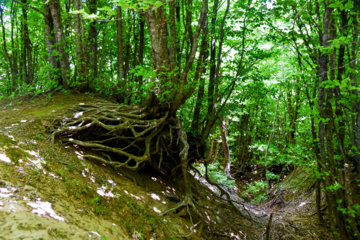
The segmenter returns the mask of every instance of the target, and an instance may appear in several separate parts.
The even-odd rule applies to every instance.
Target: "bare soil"
[[[181,196],[181,190],[176,182],[157,171],[146,169],[136,173],[115,170],[106,164],[83,159],[82,149],[57,142],[52,146],[48,127],[54,119],[65,115],[71,107],[83,103],[107,102],[109,100],[91,95],[76,94],[64,95],[59,93],[52,96],[25,97],[2,99],[0,103],[0,239],[155,239],[263,239],[270,213],[274,214],[270,239],[332,239],[325,227],[317,226],[311,186],[307,190],[295,191],[285,185],[264,204],[257,206],[243,202],[237,206],[248,218],[244,219],[226,207],[218,214],[217,219],[208,219],[208,224],[202,229],[198,225],[192,233],[192,220],[187,216],[171,213],[161,217],[160,213],[172,208],[177,203],[170,196]],[[235,193],[232,197],[238,199]]]

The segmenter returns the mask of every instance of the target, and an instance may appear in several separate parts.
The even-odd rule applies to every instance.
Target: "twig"
[[[272,214],[271,212],[268,224],[266,229],[265,240],[269,240],[270,238],[269,239],[270,235],[270,230],[273,216],[273,212]]]

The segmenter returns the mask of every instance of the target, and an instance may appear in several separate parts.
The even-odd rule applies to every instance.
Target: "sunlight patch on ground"
[[[83,112],[78,112],[74,114],[74,118],[78,118],[82,116],[83,116]]]
[[[116,184],[113,180],[109,179],[107,180],[114,188],[116,185]]]
[[[65,219],[57,215],[55,212],[51,207],[51,203],[47,202],[41,202],[39,197],[36,202],[29,202],[25,205],[29,205],[32,209],[32,212],[40,216],[48,216],[57,220],[61,221],[65,221]],[[0,188],[0,197],[2,198],[15,197],[22,199],[23,201],[27,201],[30,199],[29,198],[25,196],[15,195],[15,194],[18,190],[17,188],[8,186],[5,188]],[[8,206],[8,210],[6,211],[15,212],[16,210],[21,211],[22,211],[20,205],[21,205],[19,201],[13,200],[7,200]],[[4,203],[1,202],[0,207],[4,207]]]
[[[4,188],[0,188],[0,197],[8,197],[13,196],[13,193],[10,191],[8,190],[10,189]]]
[[[230,235],[230,237],[233,239],[237,239],[235,240],[239,239],[240,240],[241,239],[240,236],[236,235],[235,234],[231,232]],[[245,237],[245,239],[246,239],[246,238]]]
[[[19,170],[19,173],[24,174],[26,174],[26,172],[25,172],[23,167],[14,166]]]
[[[101,236],[99,233],[92,231],[89,232],[91,233],[98,236],[98,237],[102,237]],[[91,235],[88,236],[91,237]]]
[[[65,221],[65,219],[57,215],[53,209],[51,207],[51,203],[47,202],[36,201],[36,204],[35,202],[31,202],[26,205],[28,205],[32,208],[33,208],[32,212],[40,216],[45,215],[43,216],[48,216],[57,220],[61,221]]]
[[[85,177],[87,177],[88,176],[91,182],[92,181],[94,184],[95,182],[95,177],[91,174],[93,173],[89,173],[91,172],[86,168],[82,171],[82,176]]]
[[[164,183],[164,182],[154,177],[151,177],[152,180],[158,182],[162,183],[163,185]]]
[[[24,151],[31,155],[35,157],[34,159],[28,158],[26,159],[28,160],[38,169],[43,169],[42,164],[45,164],[46,163],[45,160],[42,159],[39,155],[39,154],[32,150],[28,151]],[[45,170],[44,172],[43,170],[44,174],[46,174]]]
[[[97,193],[101,196],[106,197],[115,197],[115,195],[110,191],[112,190],[108,190],[108,192],[106,192],[107,188],[106,190],[106,186],[102,186],[102,187],[97,189]]]
[[[130,193],[130,196],[136,199],[144,202],[141,198],[137,196]]]
[[[170,188],[172,187],[168,186],[166,188],[173,191],[174,194],[176,192],[175,188]],[[168,191],[168,190],[167,189],[167,191]]]
[[[148,194],[152,199],[160,201],[161,199],[157,194],[151,193],[152,194]]]
[[[8,163],[12,163],[10,159],[11,158],[9,158],[4,154],[0,153],[0,161],[2,161]]]
[[[160,210],[155,207],[152,209],[157,213],[161,213],[161,210]]]
[[[128,192],[129,191],[124,190],[124,192],[134,198],[143,202],[145,202],[143,199],[143,197],[139,197],[133,194]]]
[[[13,140],[14,142],[15,140],[15,139],[13,135],[6,135]],[[9,128],[11,128],[10,126]]]
[[[302,207],[306,205],[306,204],[310,204],[310,202],[303,202],[298,206],[301,207]]]
[[[83,160],[83,152],[81,151],[75,151],[75,153],[78,157],[79,159]]]
[[[165,201],[162,201],[161,200],[161,197],[158,195],[153,193],[149,194],[148,192],[147,196],[148,195],[153,199],[159,201],[161,201],[162,205],[163,204],[167,204],[166,203]]]
[[[48,175],[56,179],[60,179],[61,178],[57,176],[53,173],[49,172]]]

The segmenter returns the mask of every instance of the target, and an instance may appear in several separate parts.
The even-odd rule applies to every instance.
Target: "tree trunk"
[[[210,32],[212,37],[211,40],[211,44],[210,63],[209,61],[210,69],[209,81],[208,92],[208,117],[212,114],[214,106],[214,99],[216,99],[215,95],[214,97],[215,81],[216,63],[215,59],[216,55],[216,44],[215,33],[215,29],[217,18],[218,4],[218,0],[214,0],[213,12],[212,13],[211,27]]]
[[[28,85],[33,83],[34,75],[33,65],[32,52],[31,42],[30,42],[28,25],[27,20],[28,22],[27,15],[27,11],[24,6],[22,9],[24,21],[23,22],[23,31],[24,51],[24,60],[25,58],[24,67],[24,75],[25,81]],[[26,4],[26,0],[22,0],[22,4]]]
[[[96,80],[98,76],[98,49],[97,28],[97,24],[96,20],[93,20],[93,21],[89,23],[89,32],[88,36],[89,42],[89,57],[90,79],[89,83],[90,85],[90,81],[96,81]],[[90,14],[96,14],[97,10],[97,0],[89,0],[89,5],[88,5],[90,12]]]
[[[74,14],[75,37],[76,50],[77,56],[77,60],[78,78],[79,86],[78,84],[77,88],[80,92],[84,92],[88,90],[88,79],[86,69],[86,61],[85,50],[86,52],[85,46],[84,29],[82,15],[80,14]],[[81,10],[82,8],[80,0],[74,0],[74,10],[77,11]]]
[[[131,25],[132,18],[129,17],[126,25],[127,25],[125,39],[124,45],[125,43],[125,47],[124,56],[125,54],[124,61],[124,78],[126,79],[128,76],[130,70],[131,50],[133,43],[130,44],[131,39],[132,27],[132,23]],[[131,10],[128,10],[128,16],[131,16]]]
[[[1,5],[0,8],[0,16],[2,31],[3,44],[4,52],[10,68],[12,83],[10,86],[12,86],[12,89],[9,91],[12,92],[16,90],[16,83],[17,73],[14,66],[13,65],[13,56],[9,54],[8,50],[7,49],[6,35],[4,23],[3,16],[3,12],[4,10]]]
[[[191,127],[197,134],[199,133],[200,113],[204,96],[205,78],[201,76],[206,73],[206,69],[207,61],[209,54],[208,47],[207,49],[208,41],[208,29],[207,18],[206,20],[203,29],[202,35],[202,39],[201,48],[197,64],[197,67],[195,75],[194,82],[198,82],[198,81],[200,77],[200,83],[198,89],[198,94],[194,111],[192,125],[191,123]],[[189,95],[190,93],[192,91],[189,91]]]
[[[277,115],[278,110],[279,106],[280,98],[282,94],[283,93],[280,93],[278,99],[275,111],[274,118],[270,135],[267,146],[265,153],[265,165],[264,163],[265,171],[265,175],[267,183],[267,191],[269,194],[271,187],[270,180],[268,178],[266,173],[267,171],[267,165],[268,153],[271,142],[273,135],[273,134],[275,127]]]
[[[354,10],[358,13],[353,15],[352,14],[353,36],[353,41],[351,49],[351,54],[352,58],[350,62],[350,66],[353,70],[350,76],[352,82],[352,86],[357,87],[358,87],[356,72],[357,66],[357,45],[359,33],[358,24],[358,15],[360,12],[360,2],[358,1],[354,1]],[[360,103],[358,90],[354,89],[352,92],[356,97],[359,100],[354,103],[354,108],[357,115],[356,116],[356,129],[354,129],[355,134],[355,140],[357,151],[356,155],[355,156],[357,166],[356,166],[358,171],[360,171]]]
[[[16,77],[16,80],[19,80],[18,71],[19,73],[18,66],[18,61],[17,63],[18,56],[18,52],[16,46],[15,48],[14,33],[14,25],[15,27],[14,19],[16,19],[16,12],[17,14],[16,8],[17,4],[14,4],[14,1],[12,1],[10,11],[11,29],[11,47],[12,45],[11,55],[13,71]],[[12,85],[13,90],[14,92],[17,88],[17,82],[13,80]],[[16,44],[19,45],[19,44],[20,43]],[[21,82],[18,83],[21,84]]]
[[[140,26],[139,35],[139,43],[138,60],[140,65],[143,66],[144,62],[144,57],[145,39],[145,35],[144,31],[145,27],[145,21],[144,16],[145,15],[141,14],[139,16],[139,28]],[[143,81],[143,76],[139,76],[137,82],[138,80],[139,85],[141,85]]]
[[[322,166],[326,166],[324,179],[325,191],[330,217],[329,216],[331,230],[335,239],[347,239],[347,234],[340,215],[337,209],[337,201],[336,192],[334,194],[329,187],[335,183],[334,177],[336,174],[334,160],[333,133],[333,111],[331,103],[331,100],[333,96],[333,89],[331,88],[325,89],[322,85],[322,83],[328,80],[327,73],[328,75],[328,69],[329,57],[326,53],[321,53],[319,60],[320,72],[320,76],[318,101],[319,113],[321,120],[319,123],[319,131],[320,149]],[[323,26],[322,47],[329,47],[330,36],[329,36],[331,25],[331,16],[333,8],[326,6],[323,21]],[[333,58],[330,63],[334,63]],[[326,3],[328,6],[330,3]]]
[[[49,5],[47,2],[47,0],[43,0],[44,6],[44,15],[45,27],[46,41],[48,54],[49,58],[49,62],[54,72],[50,72],[50,78],[55,80],[60,84],[62,84],[61,79],[62,78],[58,77],[58,72],[60,67],[60,63],[53,54],[53,51],[57,49],[56,48],[55,45],[56,41],[54,33],[54,26]]]
[[[117,8],[117,75],[118,81],[117,88],[118,94],[116,94],[117,101],[120,102],[124,102],[125,98],[125,85],[126,83],[124,77],[124,69],[123,48],[123,24],[122,13],[122,9],[119,5]]]
[[[68,56],[67,52],[65,51],[66,41],[64,34],[63,29],[61,14],[61,9],[60,5],[59,0],[49,0],[49,6],[53,20],[55,29],[55,36],[57,45],[57,49],[59,53],[60,65],[61,66],[62,82],[64,89],[69,89],[68,81],[70,73],[69,65]]]
[[[231,160],[230,156],[230,152],[228,143],[227,138],[227,132],[226,128],[225,119],[223,115],[219,124],[220,128],[222,143],[222,147],[224,155],[223,170],[224,172],[227,176],[231,176],[230,173]]]

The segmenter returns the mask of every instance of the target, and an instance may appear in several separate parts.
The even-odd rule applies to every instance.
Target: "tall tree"
[[[68,54],[65,49],[66,43],[66,39],[64,33],[61,14],[61,9],[59,0],[50,0],[49,2],[49,6],[53,21],[54,25],[56,43],[58,52],[59,52],[59,58],[61,70],[62,84],[63,85],[65,89],[69,89],[68,80],[70,74],[69,63],[69,58]]]

